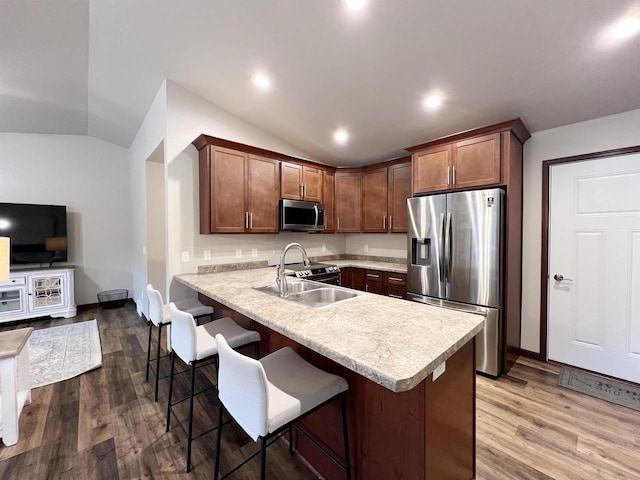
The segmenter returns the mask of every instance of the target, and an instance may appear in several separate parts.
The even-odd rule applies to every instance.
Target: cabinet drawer
[[[382,281],[382,272],[367,270],[365,276],[367,281],[380,282]]]
[[[406,299],[407,297],[407,293],[406,286],[401,285],[389,284],[387,286],[387,295],[390,297]]]
[[[407,282],[407,278],[406,274],[384,272],[384,282],[388,285],[395,285],[406,286]]]
[[[26,276],[21,275],[19,276],[12,276],[9,280],[4,282],[0,282],[0,287],[9,287],[17,285],[26,285]]]

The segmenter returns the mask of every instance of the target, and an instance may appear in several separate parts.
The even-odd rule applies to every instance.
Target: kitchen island
[[[353,473],[357,479],[386,478],[473,478],[475,471],[475,357],[473,337],[483,328],[483,317],[362,292],[359,296],[315,310],[253,289],[275,282],[276,271],[274,267],[210,274],[192,274],[176,276],[177,281],[198,291],[202,301],[216,307],[216,317],[229,316],[244,326],[258,330],[262,337],[260,349],[262,356],[287,344],[317,366],[346,378],[349,383],[348,406]],[[340,411],[337,404],[307,417],[303,428],[324,446],[341,457]],[[297,450],[326,478],[342,478],[341,472],[300,435],[295,441]],[[445,360],[445,371],[439,377],[433,373],[438,366],[440,371]]]

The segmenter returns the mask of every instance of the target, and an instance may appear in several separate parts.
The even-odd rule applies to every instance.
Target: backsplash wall
[[[349,254],[366,255],[386,257],[394,257],[403,259],[407,259],[406,234],[387,234],[381,233],[379,234],[351,234],[346,236],[346,249],[345,253]]]

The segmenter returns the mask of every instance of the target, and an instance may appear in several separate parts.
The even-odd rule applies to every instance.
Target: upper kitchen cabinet
[[[406,201],[411,195],[411,164],[409,158],[390,161],[364,168],[362,178],[363,185],[362,204],[362,231],[369,233],[402,233],[407,231],[407,208]]]
[[[281,198],[297,200],[305,200],[318,202],[322,202],[323,198],[323,172],[321,169],[296,163],[282,162],[281,169]]]
[[[335,172],[335,206],[336,228],[336,233],[355,233],[361,231],[362,176],[360,169],[342,169]]]
[[[513,167],[511,161],[514,156],[510,154],[513,148],[522,148],[522,144],[531,136],[520,119],[510,121],[444,137],[407,149],[412,155],[413,184],[412,189],[414,195],[450,190],[466,189],[489,186],[507,185],[513,175],[512,168],[521,169],[521,165]],[[514,146],[514,142],[520,144]]]
[[[335,173],[328,171],[322,171],[323,179],[323,201],[325,208],[325,233],[335,233]]]
[[[391,233],[406,233],[408,227],[407,202],[407,198],[411,197],[411,163],[407,158],[405,162],[390,165],[388,168],[388,205],[387,209],[389,217],[388,221],[387,230]]]
[[[278,206],[280,187],[280,160],[268,157],[270,152],[257,149],[233,142],[202,135],[192,143],[199,149],[199,189],[200,211],[200,233],[277,233],[279,229]]]
[[[365,168],[362,177],[362,231],[366,233],[387,232],[388,213],[387,215],[388,194],[387,196],[388,187],[387,182],[388,170],[386,166],[382,167],[376,166],[371,169]]]

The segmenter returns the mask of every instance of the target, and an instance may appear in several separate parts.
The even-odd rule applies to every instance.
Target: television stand
[[[45,316],[71,318],[77,315],[74,292],[74,267],[67,267],[37,268],[11,271],[9,280],[5,282],[0,282],[0,323],[15,321]]]

